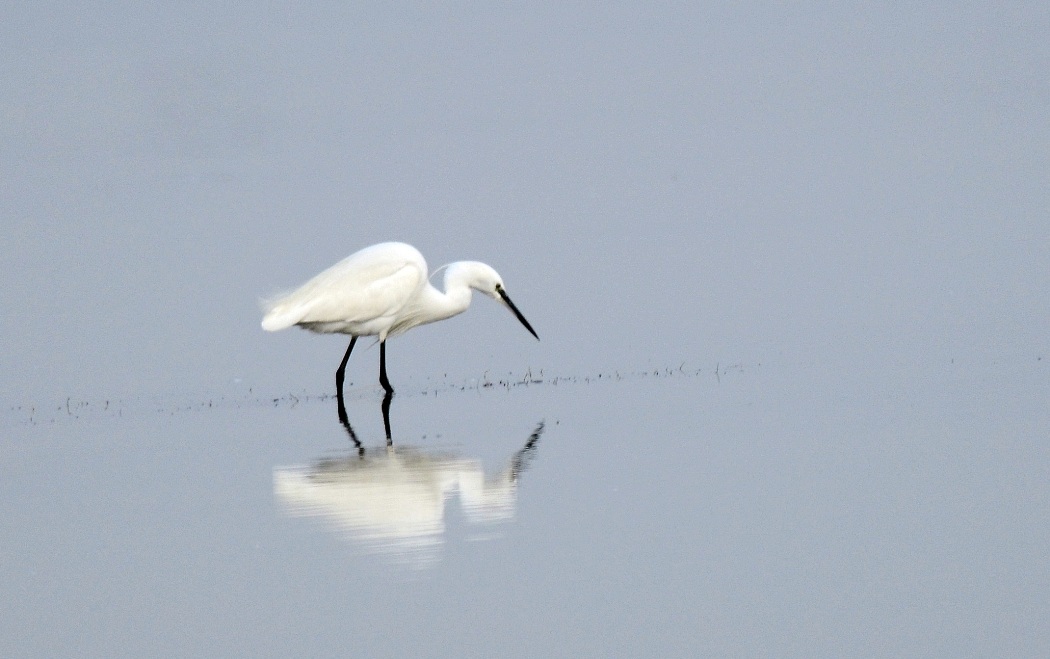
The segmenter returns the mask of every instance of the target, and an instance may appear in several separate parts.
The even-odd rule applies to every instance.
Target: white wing
[[[360,250],[314,277],[298,289],[270,303],[262,323],[263,330],[275,331],[299,324],[321,331],[359,331],[363,334],[375,333],[368,324],[374,324],[378,327],[393,321],[399,311],[417,295],[426,281],[427,265],[419,251],[404,243],[383,243]]]

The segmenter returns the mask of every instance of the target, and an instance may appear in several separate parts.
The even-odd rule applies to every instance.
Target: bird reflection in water
[[[274,494],[289,516],[317,518],[355,544],[361,545],[366,551],[384,554],[396,562],[415,568],[426,568],[437,562],[443,542],[445,504],[454,492],[458,493],[466,520],[472,524],[494,524],[511,520],[515,513],[519,477],[528,467],[544,429],[542,420],[500,473],[486,476],[479,460],[463,458],[452,453],[392,445],[389,416],[391,395],[387,393],[382,405],[387,442],[385,447],[365,448],[350,424],[340,399],[339,418],[356,449],[347,457],[321,459],[311,466],[281,467],[274,470]]]

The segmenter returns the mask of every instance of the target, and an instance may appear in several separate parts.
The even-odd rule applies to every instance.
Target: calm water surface
[[[696,371],[668,369],[519,385],[399,393],[391,406],[392,446],[386,446],[378,394],[359,392],[347,403],[359,448],[336,419],[334,401],[302,396],[298,402],[229,397],[201,409],[156,411],[143,404],[74,418],[63,411],[31,423],[9,411],[2,495],[3,655],[164,656],[175,654],[430,656],[619,656],[925,654],[1032,656],[1045,644],[1048,518],[1046,412],[1034,408],[1048,389],[1042,360],[1001,366],[1030,393],[996,394],[994,380],[975,390],[969,367],[930,363],[926,382],[897,385],[857,381],[817,366],[741,365]]]

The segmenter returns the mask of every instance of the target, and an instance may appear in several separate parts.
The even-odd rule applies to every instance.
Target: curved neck
[[[428,282],[421,293],[418,304],[422,323],[428,323],[446,319],[464,312],[470,306],[472,291],[468,283],[469,277],[469,268],[460,267],[460,263],[453,263],[446,267],[443,280],[444,291],[440,291]]]
[[[448,274],[446,274],[443,292],[428,283],[422,294],[422,307],[427,310],[427,318],[425,322],[433,322],[449,318],[463,312],[469,307],[472,294],[470,288],[460,282],[449,282]]]

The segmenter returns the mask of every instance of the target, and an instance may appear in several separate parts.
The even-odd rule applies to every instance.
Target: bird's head
[[[502,278],[494,269],[486,264],[479,262],[468,261],[455,264],[457,272],[455,274],[463,278],[464,282],[471,288],[480,292],[501,302],[501,292],[504,286]]]
[[[538,339],[538,335],[507,295],[502,278],[492,267],[480,262],[469,261],[452,264],[446,274],[446,290],[448,287],[450,278],[461,278],[466,285],[494,299],[507,307],[533,336]]]

